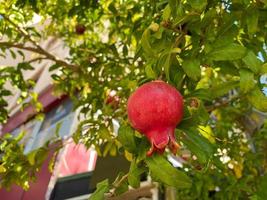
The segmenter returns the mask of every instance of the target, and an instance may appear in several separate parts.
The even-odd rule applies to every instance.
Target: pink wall
[[[20,187],[16,186],[12,186],[10,191],[4,190],[6,189],[1,189],[0,192],[0,199],[3,200],[21,200],[23,195],[23,191]]]
[[[16,186],[12,186],[10,192],[4,189],[0,189],[0,200],[45,200],[45,195],[47,188],[51,175],[48,169],[49,160],[50,160],[53,154],[51,151],[48,158],[44,163],[41,169],[37,175],[36,182],[30,184],[30,189],[27,191],[23,191],[20,187]],[[36,114],[35,110],[31,105],[22,111],[17,113],[8,120],[7,124],[5,124],[2,130],[2,134],[13,130],[20,125],[24,123],[31,117]],[[52,108],[59,104],[66,96],[60,97],[60,98],[53,96],[52,92],[54,87],[50,86],[50,87],[39,95],[39,100],[43,105],[45,112],[49,111]]]
[[[18,127],[20,125],[24,123],[30,118],[36,114],[36,112],[33,106],[28,106],[22,111],[20,111],[10,118],[9,118],[8,122],[4,125],[2,129],[2,133],[10,132],[11,131]],[[38,99],[42,104],[45,111],[47,111],[65,98],[65,96],[61,97],[60,98],[55,96],[52,94],[53,88],[53,86],[49,86],[45,91],[40,94]]]

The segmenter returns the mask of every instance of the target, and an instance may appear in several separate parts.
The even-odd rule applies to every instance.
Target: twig
[[[0,46],[12,47],[25,50],[30,51],[37,53],[41,53],[38,51],[39,50],[33,47],[25,46],[22,44],[15,43],[9,42],[0,42]]]
[[[189,44],[185,46],[182,48],[180,49],[183,50],[184,50],[189,47],[192,46],[192,43],[189,43]]]
[[[155,185],[153,184],[149,185],[146,186],[142,187],[141,187],[137,189],[132,189],[116,197],[108,197],[105,199],[110,200],[135,200],[141,197],[151,197],[152,195],[151,191],[149,191],[155,187]]]
[[[29,47],[25,47],[23,44],[21,47],[21,44],[11,45],[12,46],[14,47],[23,49],[35,52],[45,56],[49,59],[52,60],[58,64],[64,66],[74,69],[78,69],[79,66],[77,65],[72,64],[68,63],[65,61],[58,58],[52,54],[51,54],[41,47],[28,33],[28,32],[21,27],[19,26],[11,20],[5,15],[2,15],[3,18],[13,26],[17,29],[17,31],[21,33],[23,37],[29,40],[35,47],[36,48]],[[7,42],[6,45],[8,45]],[[8,44],[10,45],[10,43]]]
[[[122,177],[118,182],[118,184],[117,182],[114,186],[114,188],[118,188],[123,182],[125,180],[128,178],[128,173],[123,176]]]
[[[128,173],[123,176],[122,177],[116,184],[113,184],[113,187],[111,191],[109,192],[107,197],[111,197],[115,196],[115,191],[128,177]]]
[[[207,112],[211,112],[219,108],[227,106],[228,104],[235,100],[239,98],[242,98],[238,95],[237,95],[233,97],[228,99],[228,100],[221,102],[216,104],[215,102],[215,104],[211,106],[207,106],[206,108]]]
[[[29,63],[37,62],[35,61],[40,61],[48,58],[45,57],[38,57],[31,60],[26,61]]]

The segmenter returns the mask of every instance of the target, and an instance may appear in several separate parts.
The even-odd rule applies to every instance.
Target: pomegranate
[[[75,30],[76,34],[80,35],[84,34],[84,33],[86,29],[86,27],[82,24],[78,24],[75,26]]]
[[[167,146],[167,144],[172,153],[176,154],[179,147],[175,140],[174,130],[177,125],[181,120],[183,115],[183,99],[181,94],[175,88],[168,84],[162,81],[151,81],[153,82],[146,83],[140,87],[130,96],[128,100],[127,107],[128,116],[131,126],[147,137],[151,144],[151,148],[147,153],[148,156],[150,156],[155,152],[162,154]]]
[[[113,90],[109,92],[107,96],[105,104],[106,103],[108,106],[109,104],[112,108],[117,109],[119,106],[120,101],[120,97],[115,93],[117,92]]]

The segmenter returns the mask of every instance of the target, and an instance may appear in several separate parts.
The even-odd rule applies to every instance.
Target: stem
[[[118,184],[117,182],[114,186],[114,188],[118,188],[123,182],[125,180],[128,178],[128,173],[124,175],[118,182]]]
[[[26,61],[29,63],[37,62],[35,61],[40,61],[48,58],[45,57],[38,57],[31,60]]]
[[[115,192],[116,188],[117,188],[127,179],[129,174],[128,173],[123,176],[122,177],[116,184],[113,184],[113,186],[114,186],[112,191],[109,192],[108,197],[112,197],[115,196]]]
[[[228,104],[235,100],[239,98],[242,98],[238,95],[237,95],[233,97],[228,99],[228,100],[221,102],[216,104],[215,102],[215,104],[211,106],[207,106],[206,108],[207,112],[211,112],[219,108],[227,106]]]
[[[151,185],[144,186],[137,189],[132,189],[118,196],[114,197],[108,197],[105,199],[110,200],[134,200],[138,199],[142,197],[146,197],[150,196],[151,198],[152,194],[150,190],[154,188],[156,186],[153,184],[149,184]]]
[[[39,50],[33,47],[25,46],[23,44],[17,43],[17,44],[10,42],[0,42],[0,46],[4,46],[8,47],[21,49],[34,52],[37,53],[41,54],[39,53],[41,52],[37,51]]]

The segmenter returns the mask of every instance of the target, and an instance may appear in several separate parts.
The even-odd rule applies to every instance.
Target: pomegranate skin
[[[183,98],[181,94],[175,88],[168,84],[162,81],[152,81],[144,84],[140,87],[129,97],[127,105],[128,118],[132,127],[137,130],[148,138],[151,144],[151,148],[147,153],[148,157],[154,153],[152,152],[163,153],[166,147],[169,146],[169,149],[175,154],[180,146],[176,142],[174,132],[177,125],[181,120],[183,116]]]

